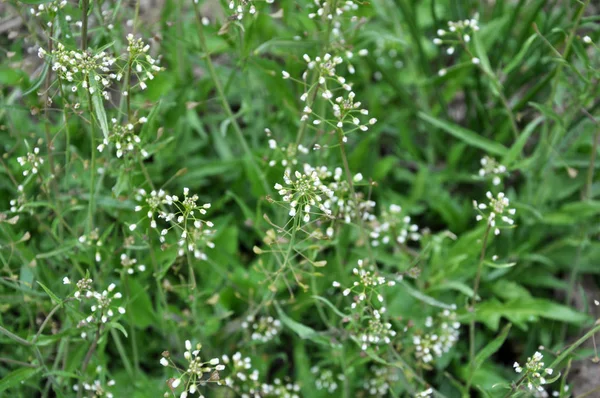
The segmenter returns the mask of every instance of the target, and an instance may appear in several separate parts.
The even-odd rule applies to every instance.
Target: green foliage
[[[0,7],[10,29],[0,34],[0,327],[0,396],[187,396],[320,397],[491,397],[528,396],[540,388],[563,397],[582,395],[596,387],[578,384],[569,366],[598,366],[593,337],[598,330],[600,234],[600,184],[598,176],[600,55],[597,6],[590,1],[523,1],[387,0],[338,2],[334,0],[199,2],[167,0],[151,7],[143,2],[9,0]]]

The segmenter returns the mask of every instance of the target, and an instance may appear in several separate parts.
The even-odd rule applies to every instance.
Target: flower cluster
[[[37,174],[40,168],[44,164],[44,159],[39,155],[40,151],[39,147],[34,147],[32,152],[29,152],[24,156],[17,157],[17,161],[24,170],[22,171],[23,176],[33,175]]]
[[[147,211],[147,217],[150,221],[150,227],[158,233],[160,242],[165,244],[167,235],[172,231],[178,236],[177,246],[179,246],[178,255],[183,256],[188,251],[198,259],[206,260],[207,256],[204,251],[207,248],[215,248],[212,241],[215,231],[213,230],[214,224],[210,221],[204,220],[198,217],[205,214],[212,204],[208,203],[201,205],[196,204],[199,198],[196,194],[190,196],[188,188],[183,188],[183,199],[175,195],[168,195],[164,190],[152,191],[148,194],[141,188],[136,196],[136,200],[143,203],[135,207],[136,212],[142,211],[145,207]],[[154,217],[156,213],[158,219],[163,219],[170,226],[159,231],[157,222]],[[137,224],[131,224],[130,229],[135,231]]]
[[[356,295],[351,307],[353,309],[357,308],[357,303],[360,303],[366,300],[369,304],[374,296],[377,298],[378,302],[382,303],[385,300],[379,291],[379,286],[395,286],[396,282],[392,280],[388,281],[385,277],[381,275],[375,265],[368,264],[366,260],[359,259],[358,262],[358,267],[353,268],[353,274],[357,280],[353,282],[352,286],[343,290],[343,295],[347,296],[351,293]],[[334,280],[333,286],[337,288],[341,287],[340,283]],[[378,312],[385,312],[385,306]]]
[[[479,170],[478,175],[482,178],[492,177],[492,181],[493,185],[498,186],[501,182],[501,178],[507,171],[506,167],[493,158],[488,156],[484,156],[480,161],[481,167]]]
[[[229,9],[233,11],[231,18],[233,20],[242,20],[247,12],[249,15],[254,15],[258,12],[252,0],[231,0],[229,3]],[[275,0],[264,0],[268,4],[272,4]]]
[[[30,8],[30,13],[36,17],[47,16],[49,21],[47,22],[47,26],[50,27],[52,26],[54,18],[60,9],[64,8],[67,4],[67,0],[54,0],[44,4],[40,4],[35,8]]]
[[[255,319],[254,315],[249,315],[241,325],[243,329],[249,330],[251,333],[251,340],[264,343],[268,342],[277,336],[281,330],[282,326],[280,321],[270,316],[266,317],[260,317]]]
[[[278,378],[274,379],[272,384],[264,383],[260,383],[260,374],[258,370],[252,368],[252,363],[250,357],[243,357],[241,353],[237,352],[230,358],[224,354],[222,358],[223,362],[227,367],[230,372],[224,381],[227,386],[233,390],[243,398],[266,397],[274,397],[299,398],[299,394],[300,388],[298,384],[290,382],[285,382]]]
[[[95,398],[104,397],[108,398],[112,398],[115,396],[109,391],[108,391],[107,387],[111,387],[116,384],[114,380],[110,380],[106,383],[105,387],[100,380],[96,380],[91,384],[86,382],[82,383],[83,390],[86,392],[89,397]],[[79,386],[80,385],[76,384],[72,387],[75,392],[79,391]]]
[[[308,16],[311,20],[317,17],[322,17],[328,20],[333,20],[336,16],[340,16],[349,11],[355,11],[358,9],[358,5],[353,1],[349,0],[342,2],[333,9],[331,8],[331,4],[328,2],[323,2],[320,0],[314,0],[314,4],[317,8],[316,12],[311,12]]]
[[[415,398],[426,398],[432,396],[433,396],[433,388],[430,387],[420,392],[415,395]]]
[[[160,360],[160,364],[166,367],[172,367],[179,373],[176,377],[169,379],[168,383],[172,390],[176,390],[181,384],[184,391],[180,394],[180,398],[185,398],[190,394],[194,394],[198,391],[198,387],[204,386],[211,382],[221,384],[219,372],[225,369],[225,365],[221,364],[219,358],[213,358],[205,362],[200,355],[201,348],[201,344],[197,344],[194,348],[190,340],[185,340],[185,348],[184,357],[188,362],[186,368],[180,369],[172,360],[169,351],[163,352]]]
[[[77,291],[73,295],[77,300],[87,299],[92,301],[90,309],[92,313],[84,319],[79,322],[77,326],[79,328],[88,326],[104,324],[108,323],[115,314],[115,311],[124,315],[126,311],[124,307],[114,305],[114,300],[120,300],[123,295],[119,292],[115,292],[116,285],[112,282],[105,291],[99,292],[92,289],[92,279],[88,278],[80,279],[76,284]],[[62,279],[64,284],[71,284],[70,279],[66,277]],[[82,337],[86,338],[86,333],[82,333]]]
[[[345,376],[339,372],[336,376],[330,369],[322,369],[317,366],[313,366],[311,369],[311,373],[316,377],[315,381],[315,385],[318,390],[326,390],[329,394],[333,394],[338,388],[338,382],[342,382],[345,380]]]
[[[486,194],[486,196],[489,200],[488,204],[473,201],[474,208],[480,213],[476,216],[477,222],[486,219],[489,227],[494,229],[494,235],[500,235],[500,230],[497,226],[497,221],[500,220],[506,225],[511,227],[514,223],[514,219],[508,216],[513,216],[517,210],[513,208],[509,208],[509,200],[503,192],[498,193],[495,197],[489,190]]]
[[[382,397],[387,396],[391,386],[400,379],[396,370],[389,367],[373,366],[371,369],[371,374],[365,378],[368,379],[363,384],[363,388],[369,395],[373,396]]]
[[[265,133],[269,139],[268,144],[273,153],[268,163],[270,167],[275,167],[278,163],[285,167],[287,172],[290,173],[289,167],[297,165],[298,162],[297,157],[298,154],[308,154],[310,150],[301,144],[298,145],[294,144],[289,144],[286,146],[280,146],[277,141],[273,138],[270,129],[266,128]]]
[[[103,51],[95,53],[87,51],[66,50],[63,44],[59,42],[56,49],[49,54],[42,48],[39,49],[38,56],[41,58],[48,56],[52,59],[52,70],[56,72],[63,83],[71,85],[71,91],[76,92],[81,86],[91,94],[95,94],[96,90],[100,90],[103,97],[107,100],[110,98],[107,90],[113,80],[121,81],[122,73],[111,73],[111,69],[117,60]]]
[[[426,317],[425,330],[417,332],[413,336],[412,341],[415,347],[415,355],[418,360],[426,364],[432,362],[435,358],[439,358],[450,350],[455,345],[458,340],[459,334],[460,323],[456,321],[456,313],[448,310],[445,310],[438,315],[435,324],[432,317]]]
[[[292,398],[300,398],[300,386],[296,383],[289,381],[284,381],[278,378],[275,378],[272,384],[262,383],[260,392],[257,396],[264,397],[281,398],[279,397]]]
[[[95,229],[87,235],[83,235],[78,238],[79,243],[88,247],[95,247],[95,258],[96,262],[101,262],[102,258],[100,250],[103,245],[103,243],[100,237],[98,229]]]
[[[153,80],[157,72],[161,72],[161,68],[157,64],[157,60],[147,53],[149,52],[150,46],[144,43],[141,38],[135,38],[131,33],[127,35],[127,40],[128,44],[127,49],[129,56],[128,64],[131,72],[135,75],[139,83],[140,88],[143,90],[147,88],[146,81],[149,80]]]
[[[293,174],[295,178],[293,180],[289,172],[285,172],[283,177],[286,188],[277,182],[274,187],[282,197],[283,202],[288,203],[290,208],[289,213],[290,217],[294,217],[298,214],[302,215],[303,222],[310,222],[311,210],[315,206],[327,215],[331,215],[331,210],[327,209],[323,204],[323,199],[327,197],[332,197],[335,193],[330,189],[321,181],[320,174],[326,173],[326,169],[315,169],[310,166],[305,164],[303,173],[297,171]]]
[[[533,356],[528,358],[524,367],[521,367],[519,363],[515,362],[513,366],[516,373],[520,374],[524,372],[524,382],[527,388],[531,392],[544,392],[542,385],[547,384],[546,376],[551,376],[553,373],[553,369],[549,368],[545,368],[544,362],[542,362],[544,356],[539,352],[535,352]]]
[[[363,351],[367,350],[370,345],[375,346],[382,344],[390,344],[392,340],[396,335],[396,331],[392,329],[392,323],[381,321],[381,313],[377,310],[373,310],[373,316],[368,321],[366,328],[360,328],[358,333],[357,338]]]
[[[394,242],[403,246],[408,241],[418,241],[421,237],[418,225],[412,224],[410,216],[401,216],[402,209],[399,205],[393,204],[389,206],[389,210],[384,210],[380,216],[372,220],[369,226],[371,230],[370,235],[372,240],[371,243],[375,247],[381,244],[387,245]]]
[[[457,46],[467,47],[471,41],[471,37],[475,32],[479,31],[479,26],[477,16],[473,18],[455,22],[451,21],[448,22],[448,30],[440,29],[437,30],[437,37],[433,39],[433,43],[438,46],[447,45],[446,52],[449,55],[454,55]],[[480,64],[480,59],[476,57],[472,57],[471,62],[476,65]],[[441,69],[438,73],[440,76],[444,76],[448,71],[445,69]]]
[[[146,266],[142,264],[138,265],[137,264],[137,259],[130,258],[127,254],[123,253],[122,253],[120,257],[120,262],[123,268],[127,274],[131,275],[134,274],[135,270],[140,271],[138,272],[143,272],[146,270]]]
[[[324,23],[331,25],[331,31],[332,47],[347,47],[346,38],[344,34],[352,31],[352,26],[347,26],[349,21],[355,24],[358,20],[358,16],[354,14],[358,9],[358,4],[353,0],[347,0],[334,3],[321,0],[314,0],[308,15],[309,18],[317,21],[320,20]]]
[[[222,356],[223,363],[228,366],[229,374],[224,380],[226,385],[242,396],[253,397],[257,394],[260,388],[259,378],[260,374],[258,370],[252,368],[251,357],[243,357],[240,352],[236,352],[231,358],[226,355]]]
[[[148,157],[148,152],[142,147],[140,138],[136,131],[138,125],[141,125],[147,122],[147,117],[140,117],[137,121],[123,125],[118,123],[117,118],[112,118],[112,126],[108,137],[104,138],[101,144],[97,146],[97,150],[101,152],[111,143],[115,144],[117,158],[121,158],[125,155],[136,152],[140,153],[144,158]]]
[[[333,172],[324,166],[314,167],[308,164],[304,164],[302,173],[298,171],[293,172],[295,179],[291,178],[290,172],[286,171],[284,175],[284,182],[287,186],[276,184],[275,186],[285,203],[289,203],[289,214],[292,218],[301,213],[303,221],[308,223],[313,215],[329,220],[338,219],[348,223],[361,218],[365,220],[373,219],[372,212],[376,202],[366,199],[360,194],[353,200],[352,195],[352,190],[347,180],[342,179],[342,169],[338,167]],[[359,183],[363,178],[362,174],[358,173],[352,177],[354,183]],[[330,238],[334,232],[333,228],[327,228],[327,234]],[[310,212],[316,207],[321,212]]]
[[[306,102],[311,92],[316,95],[320,92],[320,96],[330,104],[336,122],[331,124],[337,128],[342,129],[347,123],[354,127],[343,134],[358,130],[367,131],[370,125],[376,124],[377,119],[371,118],[365,122],[360,118],[369,115],[369,111],[361,107],[361,102],[355,100],[356,94],[352,91],[352,87],[343,76],[339,75],[336,70],[337,66],[345,62],[341,56],[336,56],[326,53],[322,58],[318,56],[313,59],[305,53],[303,57],[307,64],[307,71],[304,72],[302,78],[306,80],[310,71],[316,74],[316,80],[315,84],[307,88],[300,98],[302,102]],[[306,121],[313,118],[312,125],[318,125],[327,120],[326,115],[316,115],[311,107],[308,105],[304,107],[301,121]],[[284,71],[282,72],[284,79],[290,78],[290,74]],[[343,94],[334,97],[334,92],[341,90]],[[346,138],[344,135],[344,143]]]
[[[22,185],[18,185],[17,188],[18,195],[16,199],[11,199],[9,202],[10,207],[9,211],[12,213],[22,212],[24,209],[24,205],[27,199],[25,194],[24,191],[24,186]]]

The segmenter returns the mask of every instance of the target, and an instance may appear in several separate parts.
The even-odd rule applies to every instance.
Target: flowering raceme
[[[514,225],[514,219],[508,216],[514,216],[517,210],[513,208],[509,208],[509,200],[502,191],[495,196],[489,191],[485,194],[489,201],[488,204],[473,201],[473,206],[479,213],[476,217],[477,221],[480,221],[486,218],[488,226],[493,229],[495,235],[500,235],[500,227],[496,226],[500,221],[506,226],[510,226]]]

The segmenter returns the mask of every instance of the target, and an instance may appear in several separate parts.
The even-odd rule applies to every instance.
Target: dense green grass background
[[[331,285],[334,280],[348,283],[357,259],[368,256],[365,242],[356,228],[347,228],[313,252],[329,264],[302,275],[309,290],[278,283],[271,298],[262,268],[276,265],[272,257],[254,254],[271,226],[263,216],[281,226],[288,220],[287,211],[267,200],[280,198],[271,187],[282,180],[283,167],[267,165],[273,157],[264,129],[269,128],[280,146],[295,142],[300,127],[302,87],[282,77],[282,69],[297,77],[306,67],[301,55],[323,54],[323,26],[308,18],[311,1],[256,2],[259,14],[226,24],[229,8],[216,2],[200,4],[199,12],[210,19],[202,38],[192,2],[167,0],[156,6],[141,3],[137,19],[135,2],[92,2],[88,46],[123,52],[129,19],[135,19],[137,34],[147,41],[165,69],[143,90],[130,94],[133,113],[150,118],[140,132],[151,156],[142,163],[117,158],[108,151],[97,155],[95,226],[103,237],[102,262],[94,262],[95,250],[77,242],[89,223],[90,131],[101,134],[85,105],[65,121],[60,95],[45,113],[42,95],[46,70],[34,46],[48,43],[48,27],[28,13],[29,2],[10,1],[0,5],[3,23],[22,17],[22,22],[0,33],[0,202],[7,219],[0,218],[0,324],[5,332],[0,337],[0,391],[9,396],[70,395],[77,380],[115,379],[114,397],[161,397],[171,373],[158,364],[164,350],[181,359],[186,338],[203,344],[203,354],[211,358],[240,351],[251,358],[265,381],[286,377],[299,383],[303,397],[329,396],[316,388],[309,368],[316,365],[346,374],[347,381],[335,394],[348,397],[367,395],[362,384],[374,378],[374,364],[389,367],[390,396],[412,396],[432,385],[440,396],[504,396],[518,376],[512,369],[544,345],[545,362],[562,375],[548,390],[557,391],[569,383],[578,395],[599,385],[565,369],[569,366],[598,373],[597,354],[587,341],[562,358],[559,353],[588,331],[597,317],[600,208],[597,171],[599,54],[597,45],[582,42],[583,35],[599,42],[597,5],[589,1],[550,1],[375,0],[358,6],[359,23],[347,34],[349,49],[368,49],[369,56],[354,58],[353,92],[378,122],[367,131],[350,134],[346,148],[350,170],[375,183],[361,188],[383,209],[396,202],[425,232],[422,241],[406,250],[373,250],[383,273],[406,276],[401,284],[386,291],[387,310],[399,334],[393,350],[365,353],[346,335],[340,315],[349,304]],[[217,231],[208,261],[191,261],[198,287],[190,289],[189,261],[172,247],[165,250],[141,225],[133,234],[127,226],[140,220],[133,193],[140,188],[150,189],[148,182],[180,195],[184,186],[212,205],[208,216]],[[511,267],[484,267],[477,309],[477,352],[488,346],[490,356],[476,370],[470,392],[466,388],[469,370],[468,307],[486,225],[476,223],[472,200],[482,201],[491,184],[477,176],[482,156],[493,156],[510,170],[501,187],[517,210],[517,226],[490,240],[487,256],[497,255],[500,263],[517,263]],[[91,341],[81,339],[75,325],[86,309],[75,305],[59,308],[34,344],[30,344],[54,304],[48,292],[64,300],[74,289],[61,283],[65,275],[76,281],[88,271],[101,291],[114,281],[123,293],[127,312],[116,327],[103,334],[85,375],[79,371]],[[460,342],[431,367],[416,367],[411,355],[410,338],[401,331],[408,322],[419,325],[448,305],[456,305],[461,328]],[[484,68],[475,67],[463,50],[449,56],[431,41],[448,22],[476,16],[481,28],[471,46]],[[53,152],[55,171],[48,166],[26,186],[27,205],[14,225],[8,223],[10,203],[25,178],[15,158],[26,154],[39,138],[42,157]],[[282,320],[282,332],[270,343],[257,345],[239,325],[254,310]],[[64,46],[78,47],[82,30],[65,19],[82,20],[77,2],[69,2],[56,19]],[[334,148],[297,156],[299,165],[342,167],[340,151]],[[337,142],[325,129],[309,129],[301,142],[308,148]],[[134,257],[149,270],[132,276],[121,274],[120,253]],[[205,396],[234,396],[228,388],[206,387]],[[104,103],[108,118],[119,115],[119,103]],[[247,152],[232,119],[236,119],[251,155]],[[7,331],[29,342],[21,345]],[[214,77],[205,59],[214,63]],[[47,381],[56,378],[60,389]]]

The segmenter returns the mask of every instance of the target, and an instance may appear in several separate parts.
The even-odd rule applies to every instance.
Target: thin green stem
[[[89,166],[90,168],[90,189],[88,209],[87,232],[88,234],[92,232],[94,228],[95,195],[96,187],[95,188],[96,160],[95,131],[94,119],[93,115],[94,109],[91,94],[87,92],[90,117],[90,144],[91,158]]]
[[[469,391],[475,371],[475,339],[476,335],[475,328],[475,318],[476,312],[475,308],[479,289],[481,276],[489,235],[492,226],[488,223],[485,231],[476,274],[471,302],[470,311],[473,313],[469,325],[469,365],[470,369],[467,384],[466,391]]]
[[[210,54],[204,33],[204,29],[197,4],[195,4],[195,11],[201,48],[204,54],[208,71],[215,86],[216,92],[230,122],[246,156],[248,157],[251,167],[254,168],[261,182],[263,189],[266,194],[270,194],[271,190],[262,171],[259,167],[239,125],[235,116],[232,111],[227,99],[211,58]]]
[[[81,47],[83,51],[86,51],[88,47],[87,32],[88,34],[88,18],[89,0],[82,0],[82,30],[81,35],[82,39],[81,43]]]

